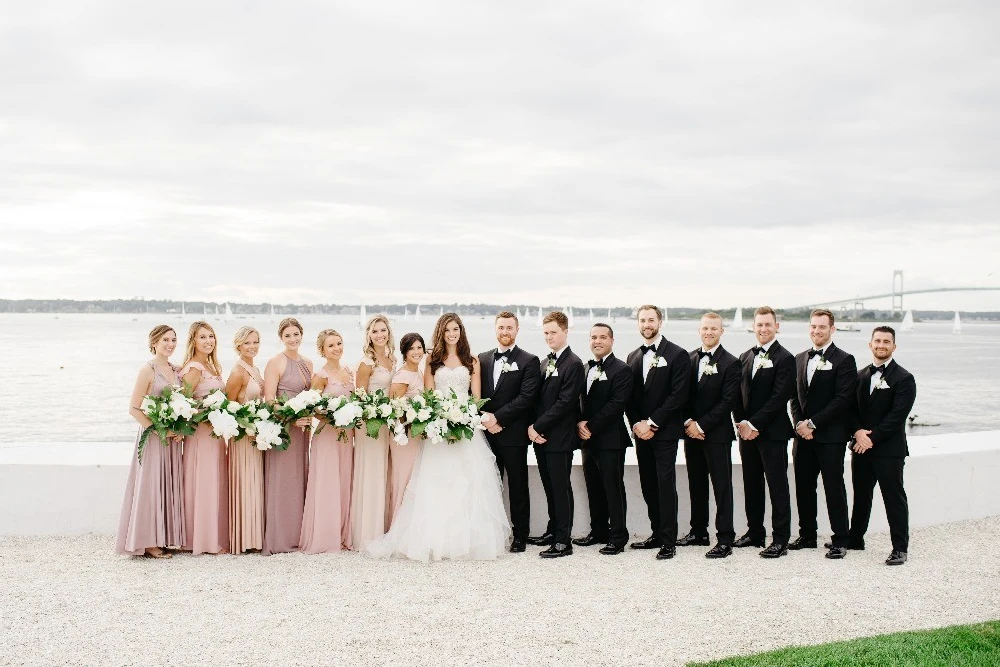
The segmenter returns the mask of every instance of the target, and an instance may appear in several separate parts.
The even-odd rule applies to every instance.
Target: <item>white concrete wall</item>
[[[68,535],[88,533],[115,533],[129,467],[125,464],[108,462],[130,460],[131,443],[48,443],[0,445],[0,535]],[[1000,431],[986,432],[910,437],[912,456],[906,460],[905,477],[911,512],[911,526],[918,527],[1000,514]],[[640,491],[634,451],[630,449],[626,470],[626,487],[628,495],[628,528],[640,538],[649,534],[649,523]],[[583,535],[589,530],[589,514],[584,483],[578,455],[572,478],[575,497],[574,534]],[[545,498],[537,472],[531,471],[532,531],[541,532],[546,521]],[[686,532],[690,517],[686,469],[681,455],[677,468],[680,534]],[[735,526],[740,535],[746,526],[743,508],[742,475],[734,445]],[[888,530],[877,489],[870,531]],[[820,534],[828,534],[823,488],[819,489]],[[797,535],[794,495],[794,474],[789,467],[793,510],[792,536]],[[850,470],[846,464],[845,479],[851,497]]]

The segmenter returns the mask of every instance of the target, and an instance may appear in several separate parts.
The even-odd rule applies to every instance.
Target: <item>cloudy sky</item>
[[[1000,4],[993,2],[633,2],[329,2],[37,2],[5,3],[0,29],[0,297],[107,298],[136,296],[261,302],[469,302],[624,305],[651,300],[671,306],[793,305],[891,290],[893,269],[904,269],[908,288],[1000,284]],[[1000,309],[1000,292],[912,297],[913,307]]]

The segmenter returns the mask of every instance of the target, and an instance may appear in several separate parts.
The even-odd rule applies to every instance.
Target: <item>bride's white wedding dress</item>
[[[511,538],[511,528],[502,502],[501,482],[493,454],[481,431],[477,430],[472,439],[454,443],[425,441],[404,494],[403,503],[389,531],[381,537],[363,546],[366,552],[377,557],[402,557],[426,562],[447,559],[493,560],[504,552]],[[469,396],[470,372],[463,365],[453,369],[442,365],[434,375],[436,388],[446,392],[452,388],[461,397]]]

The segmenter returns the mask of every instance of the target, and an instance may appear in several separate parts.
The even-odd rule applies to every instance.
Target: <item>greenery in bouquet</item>
[[[143,453],[150,434],[155,431],[164,447],[169,445],[171,436],[184,436],[191,435],[195,432],[197,424],[191,421],[197,410],[197,402],[184,394],[179,387],[166,386],[159,395],[149,395],[144,397],[139,408],[152,421],[151,425],[142,431],[137,447],[138,462],[142,463]]]
[[[450,443],[471,439],[477,429],[483,429],[480,409],[487,403],[488,399],[478,399],[474,397],[460,398],[453,388],[447,393],[432,389],[428,402],[433,411],[433,417],[422,430],[427,438],[436,443],[443,441]],[[425,398],[429,392],[424,392]]]

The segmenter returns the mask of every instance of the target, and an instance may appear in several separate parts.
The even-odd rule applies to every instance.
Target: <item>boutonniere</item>
[[[596,373],[594,377],[594,381],[604,381],[609,380],[605,372],[602,368],[598,367]]]
[[[713,375],[718,373],[717,363],[711,363],[705,365],[702,370],[702,376]]]
[[[519,370],[519,368],[516,362],[511,363],[506,361],[504,357],[500,369],[500,374],[506,373]]]
[[[878,382],[875,387],[875,389],[889,389],[890,387],[886,381],[885,379],[880,378]]]
[[[759,362],[758,369],[771,368],[773,367],[773,363],[770,359],[768,353],[762,353],[758,355],[757,360]]]
[[[558,376],[558,371],[556,367],[556,359],[550,359],[546,367],[545,378],[546,379],[550,378],[548,377]]]
[[[820,371],[832,370],[833,366],[832,363],[821,356],[815,370]]]
[[[651,360],[650,369],[664,367],[667,365],[667,361],[665,359],[654,353],[654,355]]]

